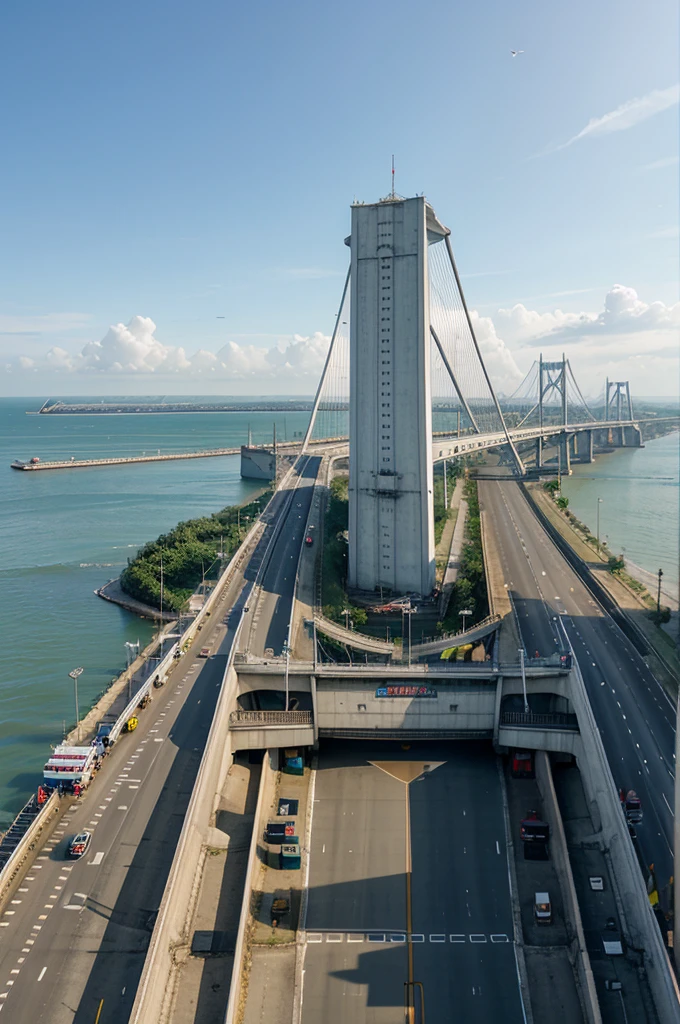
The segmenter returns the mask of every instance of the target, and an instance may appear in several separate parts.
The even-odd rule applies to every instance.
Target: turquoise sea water
[[[676,597],[678,593],[679,560],[680,432],[648,441],[642,449],[622,449],[597,457],[591,465],[573,465],[573,476],[563,479],[563,494],[569,498],[570,508],[595,533],[597,526],[597,498],[603,498],[600,507],[600,538],[607,541],[609,549],[654,574],[661,567],[664,573],[664,589]]]
[[[154,627],[94,595],[94,589],[119,574],[127,559],[141,544],[185,519],[246,500],[257,488],[239,477],[239,456],[103,468],[25,473],[9,469],[14,458],[100,457],[109,455],[238,445],[246,441],[249,422],[256,441],[270,438],[274,418],[280,439],[306,427],[308,414],[193,414],[87,417],[27,416],[26,409],[38,409],[41,402],[4,398],[0,402],[0,621],[2,625],[2,653],[0,657],[0,829],[34,789],[51,744],[61,739],[64,719],[68,727],[75,719],[73,685],[67,672],[80,665],[85,670],[79,681],[80,716],[125,665],[125,640],[149,640]]]
[[[125,664],[124,641],[150,639],[152,625],[94,596],[94,589],[118,574],[138,546],[183,520],[247,499],[257,488],[239,478],[239,457],[21,474],[8,468],[12,459],[88,457],[238,445],[246,440],[249,423],[256,441],[269,440],[274,419],[280,439],[306,428],[307,413],[162,414],[131,416],[26,416],[26,409],[37,409],[41,403],[23,399],[1,399],[0,404],[0,619],[3,628],[0,664],[0,829],[34,789],[49,749],[75,717],[72,683],[67,673],[77,665],[86,669],[78,682],[81,715]],[[649,442],[645,448],[601,457],[591,466],[577,467],[563,487],[576,514],[594,528],[597,496],[601,496],[601,534],[617,552],[624,547],[629,558],[653,572],[663,565],[667,580],[678,581],[678,433]]]

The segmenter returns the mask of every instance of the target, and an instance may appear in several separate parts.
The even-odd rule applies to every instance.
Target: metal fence
[[[312,711],[259,711],[237,710],[230,713],[230,726],[233,728],[268,725],[312,726]]]
[[[523,712],[505,711],[500,713],[500,726],[515,726],[544,729],[557,729],[578,731],[578,722],[576,714],[555,712],[542,714],[530,712]]]

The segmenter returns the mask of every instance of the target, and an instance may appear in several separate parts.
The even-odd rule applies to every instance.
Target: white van
[[[535,892],[534,913],[534,918],[537,924],[552,924],[552,910],[549,893],[545,892]]]

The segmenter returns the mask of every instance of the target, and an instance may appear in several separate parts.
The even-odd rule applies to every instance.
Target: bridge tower
[[[392,196],[375,204],[356,204],[352,207],[351,254],[350,384],[349,585],[369,592],[381,587],[396,593],[431,593],[435,581],[429,295],[427,245],[441,240],[449,234],[423,196],[408,199]]]

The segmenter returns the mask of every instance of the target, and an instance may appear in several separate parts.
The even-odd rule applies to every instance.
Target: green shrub
[[[267,490],[259,499],[242,506],[230,506],[213,515],[179,523],[173,530],[144,545],[122,573],[120,580],[122,590],[137,600],[159,609],[161,601],[161,561],[163,580],[163,608],[178,611],[196,589],[203,578],[216,579],[219,574],[220,562],[218,554],[222,546],[226,560],[241,543],[249,524],[265,506],[273,493]]]

